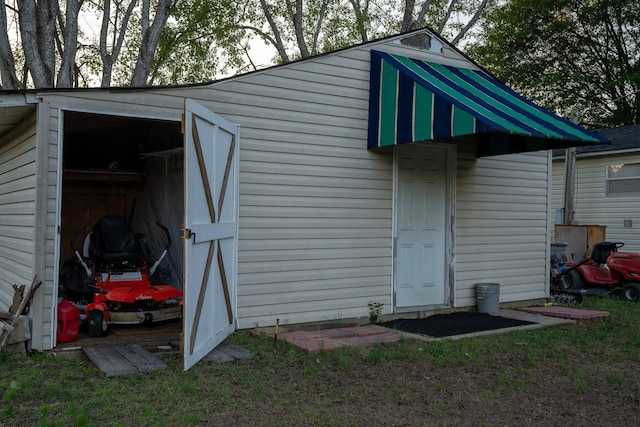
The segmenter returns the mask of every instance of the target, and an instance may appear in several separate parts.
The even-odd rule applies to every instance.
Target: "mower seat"
[[[91,257],[96,264],[112,264],[137,263],[143,259],[143,253],[140,245],[130,225],[126,219],[118,216],[105,216],[96,223],[91,234]]]
[[[593,246],[591,254],[591,259],[595,262],[601,264],[605,264],[608,258],[613,252],[617,252],[617,248],[616,243],[612,242],[605,242],[607,241],[597,243]]]

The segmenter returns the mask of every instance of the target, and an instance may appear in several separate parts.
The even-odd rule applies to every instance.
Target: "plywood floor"
[[[150,325],[114,325],[110,326],[107,336],[100,338],[95,338],[89,337],[86,328],[81,327],[79,335],[76,341],[65,343],[57,343],[55,350],[57,355],[80,353],[83,348],[116,346],[139,345],[151,351],[169,350],[172,349],[179,350],[180,335],[182,328],[181,320],[177,319],[169,321],[161,322]]]

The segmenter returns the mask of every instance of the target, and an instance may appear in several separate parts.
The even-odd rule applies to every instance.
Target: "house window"
[[[606,172],[607,194],[612,195],[621,194],[640,193],[640,163],[633,163],[631,164],[616,164],[608,165]]]

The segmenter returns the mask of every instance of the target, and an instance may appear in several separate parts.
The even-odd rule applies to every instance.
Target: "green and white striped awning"
[[[444,140],[469,140],[477,142],[478,157],[483,156],[550,149],[606,142],[606,139],[544,109],[516,93],[483,71],[442,65],[372,50],[371,58],[368,148],[381,148],[405,143]]]

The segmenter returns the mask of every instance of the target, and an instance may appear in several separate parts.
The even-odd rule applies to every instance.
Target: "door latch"
[[[195,237],[195,233],[192,232],[191,229],[187,228],[183,228],[182,230],[183,234],[182,235],[182,239],[187,240],[191,239],[194,235]]]

